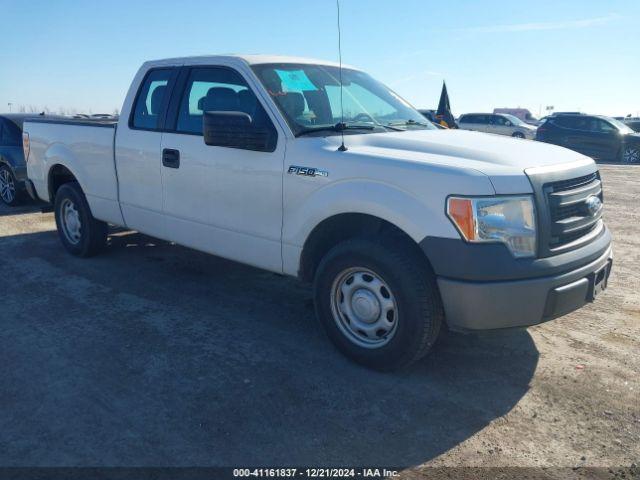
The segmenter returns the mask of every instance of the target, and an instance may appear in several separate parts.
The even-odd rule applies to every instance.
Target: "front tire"
[[[524,139],[525,137],[526,136],[522,133],[520,132],[514,132],[512,135],[512,137],[520,139]]]
[[[367,367],[383,371],[391,371],[405,367],[425,356],[437,339],[444,317],[443,309],[434,274],[419,253],[415,252],[409,242],[398,238],[358,238],[348,240],[334,247],[322,260],[316,272],[314,284],[316,313],[328,336],[338,349],[349,358]]]
[[[105,247],[108,233],[108,227],[106,223],[95,219],[92,215],[85,196],[77,182],[70,182],[61,186],[56,193],[54,209],[57,228],[60,239],[66,250],[74,256],[83,257],[89,257],[97,254]]]
[[[0,201],[6,205],[11,207],[16,206],[22,203],[22,191],[10,167],[3,163],[0,167]]]

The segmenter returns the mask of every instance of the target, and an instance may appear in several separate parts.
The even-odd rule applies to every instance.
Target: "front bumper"
[[[479,264],[468,263],[467,277],[472,275],[473,279],[452,278],[444,274],[442,261],[433,263],[449,329],[458,330],[481,330],[531,326],[569,313],[592,301],[598,291],[606,286],[613,262],[610,233],[605,229],[600,238],[592,244],[562,256],[552,257],[553,265],[549,265],[549,259],[538,259],[522,265],[517,270],[494,264],[492,268],[483,269],[490,281],[480,278],[480,265],[491,262],[486,256],[488,250],[478,249],[483,262]],[[508,279],[495,279],[497,271],[509,272]],[[462,267],[453,261],[455,271],[460,271]],[[461,256],[469,260],[469,252]],[[594,292],[595,283],[601,288]],[[435,256],[433,250],[428,257]],[[510,263],[518,262],[512,258]]]

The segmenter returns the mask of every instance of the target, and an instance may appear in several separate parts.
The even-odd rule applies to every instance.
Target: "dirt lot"
[[[58,242],[52,214],[41,214],[33,207],[0,210],[0,273],[3,280],[0,309],[0,466],[68,466],[311,465],[469,466],[606,467],[615,469],[640,460],[640,167],[603,166],[607,220],[615,239],[614,271],[608,291],[594,304],[558,320],[530,329],[477,336],[449,335],[424,362],[401,374],[379,374],[356,366],[335,352],[315,324],[309,288],[295,281],[131,233],[116,233],[106,254],[86,261],[67,256]]]

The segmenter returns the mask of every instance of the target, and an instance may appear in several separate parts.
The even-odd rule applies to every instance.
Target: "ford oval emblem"
[[[587,209],[591,216],[595,216],[600,210],[602,207],[602,203],[599,197],[593,195],[589,197],[588,197],[586,201],[585,202]]]

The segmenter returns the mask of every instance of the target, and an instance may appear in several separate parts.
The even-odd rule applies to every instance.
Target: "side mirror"
[[[203,113],[203,133],[204,141],[206,145],[257,151],[274,151],[276,144],[276,132],[272,129],[265,127],[256,127],[251,116],[247,113],[235,111],[214,111]]]
[[[511,121],[506,121],[505,125],[510,127],[511,126],[513,125]]]

